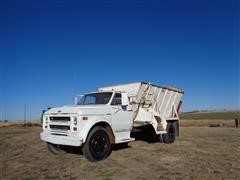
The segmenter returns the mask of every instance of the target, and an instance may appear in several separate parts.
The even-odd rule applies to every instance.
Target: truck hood
[[[111,112],[111,110],[108,105],[69,105],[71,106],[67,106],[57,107],[53,108],[45,112],[45,115],[62,115],[71,114],[88,115],[92,115],[96,114],[99,115],[109,113]]]

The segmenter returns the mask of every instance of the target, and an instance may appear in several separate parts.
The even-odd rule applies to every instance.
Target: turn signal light
[[[74,126],[73,131],[77,131],[77,127],[75,127]]]
[[[49,126],[45,125],[45,129],[49,128],[47,127]]]
[[[88,117],[82,117],[82,120],[88,120]]]

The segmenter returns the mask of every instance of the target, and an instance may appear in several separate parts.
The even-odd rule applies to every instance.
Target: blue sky
[[[210,1],[204,0],[198,1],[133,1],[121,0],[112,1],[108,0],[102,1],[35,1],[0,1],[0,61],[1,94],[0,98],[1,118],[10,120],[23,119],[24,104],[27,104],[27,119],[38,119],[42,110],[49,106],[59,106],[73,103],[73,95],[95,90],[98,86],[135,81],[145,81],[160,85],[171,85],[185,89],[184,101],[182,111],[189,111],[199,109],[235,109],[239,108],[239,4],[235,1]]]

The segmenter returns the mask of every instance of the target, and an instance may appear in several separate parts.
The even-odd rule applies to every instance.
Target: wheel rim
[[[91,140],[90,146],[90,150],[92,154],[95,158],[99,159],[105,156],[108,150],[108,140],[106,135],[102,134],[95,134]]]

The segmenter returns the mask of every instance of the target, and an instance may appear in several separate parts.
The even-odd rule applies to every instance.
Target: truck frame
[[[182,89],[166,86],[163,87],[144,82],[135,82],[133,83],[122,84],[110,86],[99,87],[96,92],[88,93],[82,96],[76,96],[75,101],[75,105],[52,108],[45,112],[43,116],[43,131],[40,135],[41,139],[47,143],[49,150],[55,154],[62,151],[65,146],[71,146],[82,147],[83,154],[89,161],[98,161],[107,158],[111,151],[111,144],[127,143],[136,139],[132,136],[132,132],[139,131],[147,134],[146,129],[151,129],[154,136],[164,143],[174,143],[175,137],[179,135],[179,118],[178,114],[181,104],[181,99],[184,92]]]

